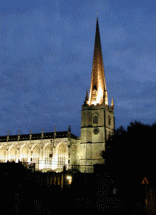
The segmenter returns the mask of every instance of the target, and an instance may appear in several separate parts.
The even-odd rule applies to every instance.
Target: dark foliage
[[[130,202],[134,201],[134,202],[138,200],[137,192],[139,196],[139,191],[143,178],[146,176],[151,186],[155,187],[155,177],[154,168],[156,164],[155,153],[155,142],[156,124],[150,125],[143,124],[139,122],[135,121],[130,123],[126,131],[122,126],[115,131],[114,136],[111,136],[106,143],[106,151],[101,154],[106,160],[106,169],[110,174],[112,178],[116,183],[121,193],[121,198],[126,201],[130,200]]]

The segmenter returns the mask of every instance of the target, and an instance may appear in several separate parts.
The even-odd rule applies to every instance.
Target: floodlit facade
[[[89,96],[87,91],[84,104],[82,105],[81,118],[81,135],[79,138],[71,133],[70,127],[68,127],[68,131],[45,133],[36,134],[20,135],[21,134],[10,136],[9,135],[0,137],[0,162],[14,161],[16,162],[20,161],[30,163],[35,163],[36,170],[48,171],[46,170],[62,171],[64,164],[68,170],[73,167],[82,172],[93,172],[93,165],[97,163],[105,163],[104,159],[100,155],[101,151],[105,150],[106,139],[114,132],[114,109],[113,98],[112,101],[111,106],[108,106],[108,97],[105,78],[101,45],[98,20],[97,18],[93,62],[91,82]]]

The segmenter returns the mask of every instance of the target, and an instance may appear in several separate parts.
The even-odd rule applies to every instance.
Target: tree
[[[106,167],[107,171],[115,182],[122,192],[123,199],[131,193],[134,199],[138,197],[133,193],[137,190],[141,183],[143,177],[147,177],[151,184],[155,183],[155,179],[154,168],[156,164],[155,153],[155,140],[156,124],[151,125],[145,124],[141,124],[143,123],[135,121],[130,123],[126,131],[122,126],[115,131],[113,136],[109,138],[106,142],[106,151],[101,154],[106,160]]]

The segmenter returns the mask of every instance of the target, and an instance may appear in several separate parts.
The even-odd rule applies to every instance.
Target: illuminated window
[[[10,157],[9,161],[12,162],[12,161],[16,161],[16,155],[17,149],[14,147],[13,146],[10,150]]]
[[[45,159],[45,168],[49,168],[51,164],[52,160],[52,147],[51,149],[50,144],[49,144],[45,147],[44,151]]]
[[[22,147],[21,152],[21,158],[22,162],[27,162],[28,160],[28,150],[26,146],[26,145]]]
[[[36,164],[36,168],[38,168],[39,163],[40,149],[36,144],[33,149],[32,158],[32,162]]]
[[[68,159],[67,161],[68,156],[67,152],[67,148],[65,144],[62,143],[58,145],[60,146],[57,147],[58,157],[58,167],[60,168],[64,166],[66,163],[67,165]]]
[[[93,123],[96,124],[98,123],[98,118],[97,114],[96,114],[93,119]]]
[[[0,162],[5,162],[5,154],[6,152],[4,148],[1,148],[0,151]]]

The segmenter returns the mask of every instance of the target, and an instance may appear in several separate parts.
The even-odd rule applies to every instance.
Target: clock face
[[[98,129],[100,128],[94,128],[93,132],[96,136],[98,134],[100,130]]]

